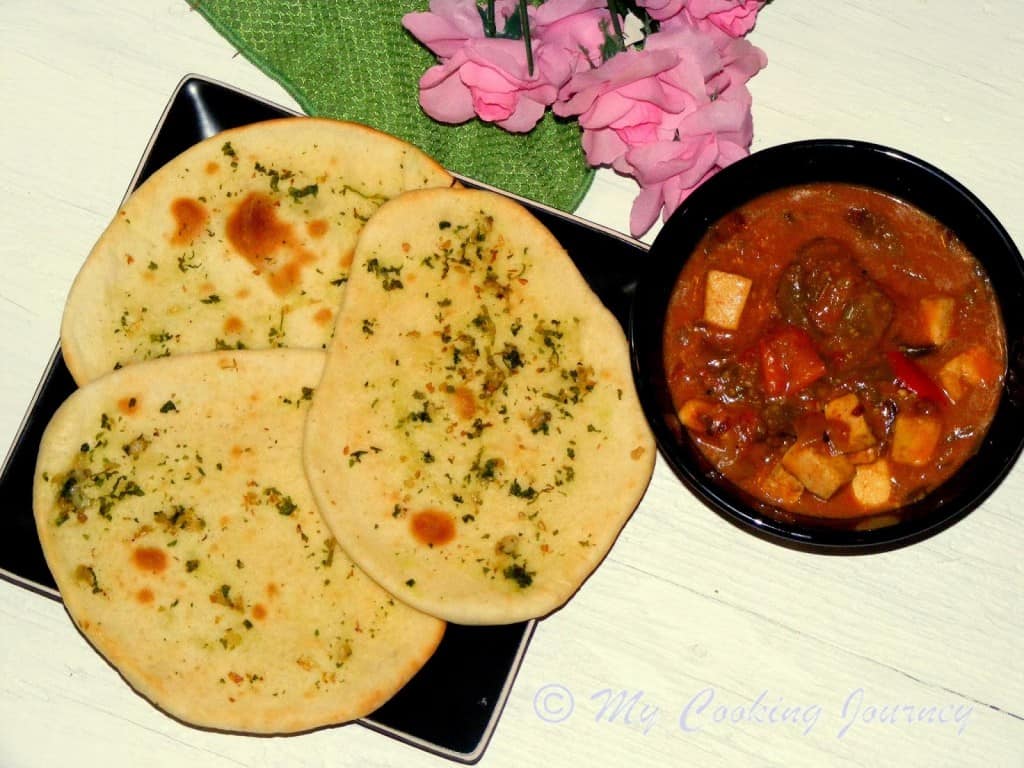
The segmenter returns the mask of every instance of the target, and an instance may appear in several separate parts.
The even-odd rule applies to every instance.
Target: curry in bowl
[[[1006,364],[1005,336],[994,291],[983,267],[948,228],[909,204],[866,187],[835,183],[816,183],[775,190],[737,208],[711,226],[687,262],[672,293],[664,327],[664,367],[680,421],[708,461],[728,479],[753,496],[787,511],[810,517],[855,518],[903,506],[917,500],[950,477],[977,450],[998,405]]]
[[[630,334],[635,382],[663,457],[696,498],[743,529],[777,542],[829,553],[865,553],[906,545],[939,532],[981,505],[1008,475],[1024,445],[1024,261],[1006,230],[978,198],[948,174],[911,155],[873,143],[818,138],[759,150],[711,177],[683,202],[656,237],[632,298]]]

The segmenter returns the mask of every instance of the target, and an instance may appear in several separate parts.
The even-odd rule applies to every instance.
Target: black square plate
[[[361,724],[453,760],[468,763],[479,761],[495,728],[536,623],[531,621],[509,625],[478,627],[450,625],[440,646],[426,666],[394,697]],[[0,519],[0,577],[56,600],[60,598],[41,551],[32,514],[32,477],[41,436],[53,412],[76,389],[58,348],[53,354],[0,475],[0,496],[5,502]],[[223,84],[197,76],[187,76],[176,87],[129,186],[129,193],[162,165],[197,142],[230,128],[296,113]],[[555,210],[520,200],[552,231],[572,257],[587,281],[625,328],[636,277],[648,248],[643,244]],[[464,178],[466,185],[485,186]]]

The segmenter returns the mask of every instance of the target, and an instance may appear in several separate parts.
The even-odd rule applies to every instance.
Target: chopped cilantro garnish
[[[290,516],[298,507],[289,496],[283,494],[275,488],[266,488],[264,492],[271,504],[275,506],[280,514],[286,516]]]
[[[519,483],[518,479],[514,479],[510,486],[510,495],[520,498],[529,499],[534,499],[537,495],[537,491],[531,486],[524,489]]]
[[[314,183],[301,188],[290,187],[288,193],[292,198],[293,200],[297,201],[301,198],[308,196],[316,197],[318,193],[318,185]]]
[[[533,578],[533,574],[525,569],[525,565],[516,563],[507,567],[503,571],[503,576],[507,579],[515,581],[520,588],[527,588],[532,584]]]

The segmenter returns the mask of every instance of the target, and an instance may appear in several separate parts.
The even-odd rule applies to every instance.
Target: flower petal
[[[420,82],[420,103],[425,113],[435,120],[451,124],[460,124],[473,118],[475,114],[472,97],[468,88],[461,82],[456,70],[451,70],[439,65],[427,70]]]

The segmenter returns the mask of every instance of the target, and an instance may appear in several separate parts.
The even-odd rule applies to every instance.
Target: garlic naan
[[[320,517],[305,478],[301,458],[302,427],[323,367],[324,353],[310,350],[267,350],[184,355],[127,366],[76,391],[55,413],[43,436],[34,485],[34,508],[40,543],[69,614],[84,634],[134,688],[161,708],[190,724],[234,731],[283,734],[346,721],[369,714],[402,687],[430,657],[443,636],[444,624],[395,600],[347,559]]]
[[[452,189],[411,191],[383,205],[362,231],[323,377],[309,414],[305,443],[306,471],[322,514],[348,555],[387,590],[424,612],[462,624],[507,623],[545,615],[564,603],[602,560],[643,495],[653,471],[656,449],[633,386],[627,343],[621,327],[584,280],[557,239],[519,204],[491,192]]]
[[[116,368],[145,359],[181,353],[225,349],[292,347],[324,349],[330,337],[356,239],[364,223],[384,201],[408,189],[452,185],[452,178],[435,161],[407,143],[360,125],[330,120],[300,117],[274,120],[225,131],[188,149],[157,171],[127,199],[86,260],[69,293],[61,328],[61,347],[70,372],[80,385]]]

